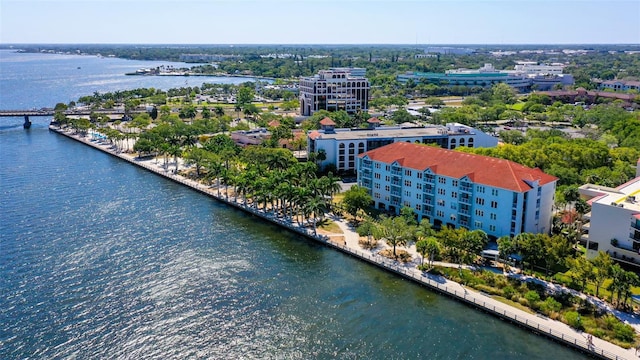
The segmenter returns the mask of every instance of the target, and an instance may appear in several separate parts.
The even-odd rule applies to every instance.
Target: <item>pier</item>
[[[592,343],[587,339],[586,335],[559,322],[540,315],[530,313],[505,305],[487,294],[470,289],[442,277],[423,272],[410,265],[408,266],[368,251],[331,242],[328,236],[316,235],[311,229],[299,226],[294,222],[273,216],[268,212],[252,207],[242,201],[228,199],[223,195],[217,195],[216,190],[209,186],[173,173],[151,163],[146,163],[137,158],[112,150],[109,145],[88,138],[84,138],[54,126],[50,126],[50,130],[74,140],[90,146],[180,184],[185,185],[220,202],[255,216],[329,247],[398,275],[405,279],[413,282],[492,315],[581,352],[590,357],[601,359],[631,359],[635,358],[633,349],[626,350],[608,342],[594,337]]]

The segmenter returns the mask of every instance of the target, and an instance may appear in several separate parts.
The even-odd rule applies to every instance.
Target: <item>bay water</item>
[[[583,355],[357,260],[235,210],[191,190],[74,141],[47,131],[48,118],[34,118],[31,130],[22,130],[22,118],[0,118],[0,359],[188,359],[317,359],[580,359]],[[48,107],[99,92],[145,87],[166,88],[185,86],[186,78],[123,76],[139,68],[181,64],[66,55],[24,54],[0,50],[0,110]],[[248,79],[188,77],[188,86],[200,85],[203,81],[237,83]]]

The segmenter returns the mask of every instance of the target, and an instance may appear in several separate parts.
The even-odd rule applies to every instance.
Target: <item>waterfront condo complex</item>
[[[419,219],[427,218],[435,227],[449,226],[484,230],[490,237],[513,236],[523,232],[536,233],[549,233],[551,225],[553,204],[557,178],[536,169],[529,168],[511,161],[417,144],[398,142],[361,154],[358,159],[358,184],[368,189],[376,208],[398,214],[402,206],[413,208]]]
[[[301,78],[299,86],[300,112],[301,116],[310,116],[315,112],[321,110],[336,111],[343,110],[351,114],[360,111],[366,111],[368,108],[368,102],[370,87],[368,80],[364,76],[367,69],[359,68],[331,68],[328,70],[322,70],[314,76]]]
[[[615,188],[606,187],[592,184],[585,184],[579,188],[580,195],[586,199],[591,206],[591,211],[584,216],[586,220],[581,229],[585,232],[582,236],[582,240],[586,242],[588,250],[587,254],[589,258],[595,257],[599,251],[604,251],[617,261],[638,267],[640,263],[640,176]]]
[[[320,121],[321,129],[308,132],[308,153],[324,152],[326,158],[319,163],[322,169],[331,164],[335,165],[337,171],[342,172],[356,171],[356,161],[359,154],[396,142],[405,142],[431,144],[448,149],[454,149],[459,146],[474,147],[495,147],[498,143],[498,139],[481,131],[471,127],[457,123],[449,123],[445,126],[439,125],[431,125],[423,127],[413,126],[408,127],[398,126],[380,126],[380,122],[376,117],[368,120],[368,128],[362,129],[339,128],[335,129],[335,122],[328,118]]]

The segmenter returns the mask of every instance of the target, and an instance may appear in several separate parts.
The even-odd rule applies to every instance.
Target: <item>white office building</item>
[[[585,215],[584,219],[582,240],[586,242],[588,250],[586,255],[590,258],[595,257],[599,251],[604,251],[617,261],[636,266],[640,266],[640,176],[622,185],[612,188],[590,184],[583,185],[579,189],[581,196],[586,199],[591,206],[591,212]]]
[[[304,77],[300,79],[299,91],[300,109],[301,116],[310,116],[315,112],[321,110],[335,111],[344,110],[349,113],[355,113],[359,111],[367,111],[370,86],[368,80],[364,77],[364,73],[363,69],[357,68],[335,68],[328,70],[322,70],[316,75],[312,77]]]
[[[355,171],[357,166],[357,155],[396,142],[406,142],[436,145],[446,149],[454,149],[459,146],[474,147],[495,147],[498,143],[498,139],[481,131],[471,127],[457,123],[450,123],[445,126],[435,125],[420,127],[380,126],[380,121],[376,118],[368,119],[369,127],[365,129],[335,128],[335,123],[327,117],[320,122],[322,129],[308,132],[308,143],[307,150],[309,154],[323,151],[326,158],[319,164],[321,169],[333,163],[339,172]]]
[[[480,229],[492,237],[513,236],[523,232],[536,233],[547,233],[551,230],[552,210],[557,178],[547,174],[538,169],[532,169],[511,161],[410,143],[398,142],[361,154],[358,158],[358,185],[367,188],[374,201],[376,208],[398,213],[403,206],[413,208],[419,219],[426,218],[436,227],[448,226],[457,228],[462,227],[473,230]]]

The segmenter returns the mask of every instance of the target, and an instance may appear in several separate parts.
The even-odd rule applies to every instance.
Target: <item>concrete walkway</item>
[[[449,280],[441,276],[424,273],[416,268],[422,260],[414,245],[405,248],[413,257],[413,261],[408,263],[393,262],[395,267],[411,275],[411,277],[426,278],[439,284],[439,288],[444,287],[467,302],[478,305],[482,303],[482,308],[493,310],[498,314],[506,314],[511,319],[530,327],[552,335],[557,336],[561,339],[570,339],[578,347],[593,351],[604,358],[637,359],[635,349],[625,349],[598,338],[592,337],[592,345],[588,344],[588,334],[574,329],[559,321],[553,320],[540,314],[532,314],[507,305],[495,299],[488,295]],[[379,251],[391,247],[381,242],[376,249],[369,250],[363,249],[359,244],[359,237],[352,225],[342,218],[331,217],[343,232],[346,242],[346,248],[373,256]],[[458,264],[439,262],[434,262],[435,265],[449,267],[458,267]],[[557,287],[559,285],[547,283],[537,278],[539,282]],[[627,318],[632,316],[635,324],[639,321],[632,315],[626,314]],[[521,276],[512,274],[524,281],[528,280]],[[579,296],[575,290],[571,290],[574,294]],[[471,268],[469,265],[464,268]]]

